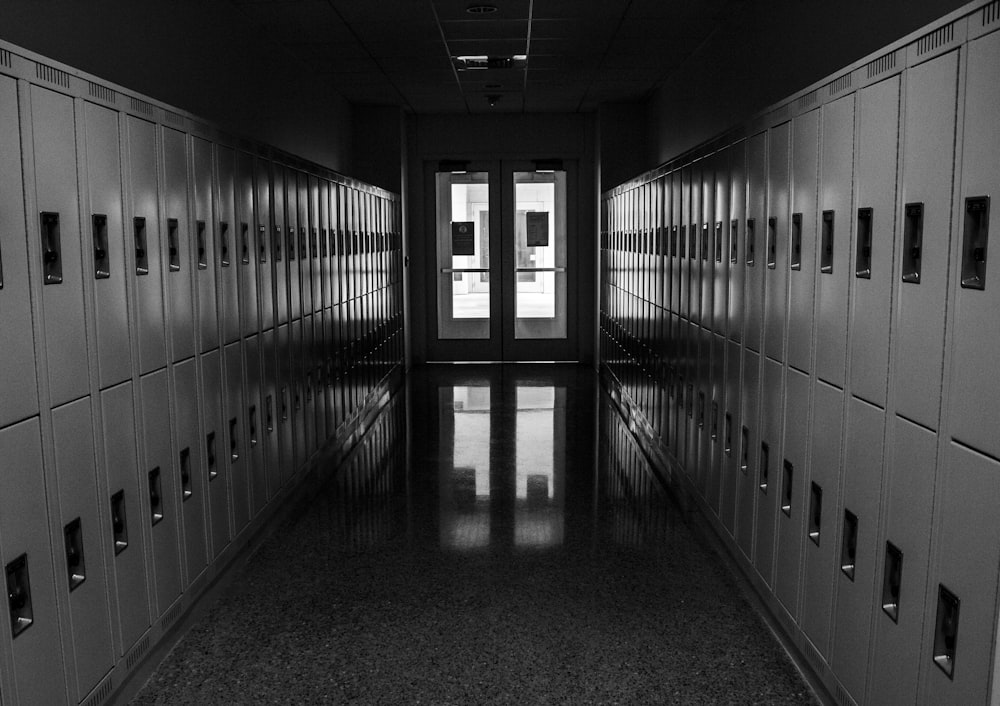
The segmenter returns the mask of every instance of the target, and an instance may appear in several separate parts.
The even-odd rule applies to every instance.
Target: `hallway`
[[[639,455],[624,424],[598,386],[597,374],[582,366],[428,366],[416,368],[345,459],[246,564],[220,601],[210,607],[154,674],[133,703],[630,703],[812,703],[810,692],[719,559],[696,538]]]

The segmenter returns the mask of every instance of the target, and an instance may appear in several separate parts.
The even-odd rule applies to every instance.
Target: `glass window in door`
[[[565,171],[513,172],[515,204],[513,246],[515,250],[515,316],[514,335],[516,339],[564,339],[567,335],[567,276],[566,175]]]

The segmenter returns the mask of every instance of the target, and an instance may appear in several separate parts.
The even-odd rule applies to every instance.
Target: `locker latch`
[[[113,539],[115,554],[118,555],[128,547],[128,537],[124,491],[123,489],[118,491],[111,496],[111,515]]]
[[[182,496],[182,500],[186,501],[193,496],[193,491],[191,473],[190,448],[186,447],[180,451],[179,457],[181,478]]]
[[[902,277],[902,281],[910,283],[920,283],[921,270],[923,217],[924,210],[922,202],[905,204],[905,212]]]
[[[871,207],[858,208],[857,217],[857,242],[856,265],[856,278],[871,279],[873,210]]]
[[[12,632],[12,637],[16,638],[33,624],[33,614],[27,558],[26,552],[6,565],[6,583]]]
[[[949,678],[953,680],[956,655],[960,603],[959,598],[942,584],[939,584],[939,591],[934,642],[933,660],[937,665]]]
[[[702,240],[701,247],[702,245],[701,253],[703,262],[709,260],[710,245],[709,241],[710,237],[709,223],[705,223],[702,227]]]
[[[725,435],[724,444],[724,452],[727,456],[731,456],[732,444],[732,418],[731,414],[727,412],[725,415],[725,427],[724,431]]]
[[[318,257],[318,232],[316,227],[312,227],[310,230],[310,256],[314,259]]]
[[[821,525],[822,517],[822,498],[823,494],[821,486],[811,481],[808,535],[810,539],[815,545],[819,546],[820,542]]]
[[[176,272],[181,270],[178,235],[179,223],[177,218],[168,218],[167,223],[168,251],[168,267],[170,272]]]
[[[855,575],[857,545],[858,523],[858,519],[856,515],[845,508],[841,553],[841,571],[852,581],[854,581]]]
[[[768,217],[767,248],[767,267],[770,269],[776,269],[777,224],[777,217]]]
[[[301,225],[299,227],[299,259],[307,259],[308,255],[306,237],[306,227]]]
[[[163,512],[160,471],[160,467],[156,467],[148,473],[148,485],[151,515],[151,524],[154,526],[163,520],[164,516]]]
[[[749,462],[749,428],[743,425],[741,432],[741,465],[740,470],[745,474],[747,473]]]
[[[146,219],[143,217],[134,217],[133,221],[136,264],[136,274],[139,276],[148,275],[149,270],[148,257],[146,227]]]
[[[274,429],[273,416],[273,400],[272,395],[267,395],[265,401],[266,427],[266,431],[268,434],[273,433]]]
[[[882,609],[894,622],[898,622],[901,589],[902,569],[903,556],[901,550],[887,540],[886,545],[882,593]]]
[[[761,492],[766,494],[768,489],[769,471],[769,446],[767,442],[762,442],[760,456],[759,479],[758,487]]]
[[[755,264],[755,219],[749,217],[746,222],[746,265],[752,268]]]
[[[802,227],[803,213],[794,213],[792,216],[792,238],[790,260],[790,270],[801,271],[802,243]]]
[[[739,221],[736,219],[732,219],[730,225],[730,262],[735,265],[738,261],[738,233]]]
[[[722,240],[723,226],[723,221],[717,221],[715,227],[715,259],[716,263],[721,263],[723,256],[723,244]]]
[[[830,275],[833,271],[834,253],[834,234],[835,212],[832,210],[825,210],[822,214],[821,255],[821,273]]]
[[[43,212],[40,214],[43,261],[44,284],[60,284],[63,280],[61,254],[60,231],[59,214],[55,212]]]
[[[256,405],[250,405],[248,411],[249,441],[250,447],[252,448],[256,446],[258,442],[257,435],[257,409]]]
[[[267,262],[267,250],[268,250],[266,238],[266,228],[264,224],[258,224],[258,255],[259,263],[263,264]]]
[[[961,287],[980,290],[985,289],[986,264],[988,237],[989,215],[989,196],[966,198],[966,205],[961,282]]]
[[[782,492],[782,497],[781,510],[785,515],[790,517],[791,513],[793,496],[793,477],[794,471],[793,464],[788,460],[784,458],[783,465]]]
[[[249,225],[245,222],[241,222],[241,262],[245,265],[250,263]]]
[[[221,221],[219,225],[220,227],[220,242],[221,264],[222,267],[230,267],[229,244],[229,224],[225,221]]]
[[[276,224],[274,227],[274,237],[273,241],[274,255],[275,262],[282,262],[282,230],[281,226]]]
[[[108,250],[107,217],[105,214],[92,214],[92,234],[95,270],[95,279],[106,279],[110,277],[110,260]]]
[[[66,553],[69,589],[70,593],[83,584],[86,578],[86,573],[83,538],[82,533],[81,518],[78,517],[64,527],[64,544]]]
[[[203,270],[207,269],[207,256],[206,233],[206,223],[200,220],[196,222],[196,233],[198,257],[198,269]]]
[[[231,459],[232,463],[238,461],[239,457],[239,450],[237,432],[238,434],[238,418],[234,417],[229,420],[229,436]]]
[[[216,450],[215,446],[216,436],[214,431],[208,433],[206,437],[207,464],[208,468],[208,478],[210,482],[218,476]]]

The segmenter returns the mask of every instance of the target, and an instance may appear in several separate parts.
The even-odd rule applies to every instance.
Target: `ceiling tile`
[[[410,44],[425,42],[440,42],[440,30],[430,15],[423,19],[404,22],[353,22],[350,26],[364,43],[384,43],[388,42]]]
[[[473,56],[484,55],[494,57],[508,57],[526,53],[526,42],[523,38],[519,40],[457,40],[448,42],[448,48],[453,56]]]
[[[631,0],[598,0],[590,2],[579,0],[534,0],[532,11],[533,18],[543,19],[618,18],[623,16]]]
[[[573,37],[562,39],[531,39],[531,54],[560,55],[577,55],[590,54],[603,55],[608,47],[610,37],[598,40],[588,37]]]
[[[398,21],[419,20],[433,14],[428,3],[411,0],[330,0],[333,7],[349,22],[384,21]]]
[[[541,70],[588,71],[596,68],[601,64],[602,56],[598,54],[574,55],[562,54],[556,55],[532,53],[529,55],[528,66],[528,71]]]
[[[469,20],[487,22],[498,20],[527,19],[529,15],[530,0],[432,0],[434,6],[441,21],[448,21]],[[466,11],[469,6],[478,4],[492,5],[497,8],[497,12],[478,14],[473,14]]]
[[[438,39],[433,41],[406,43],[387,41],[374,42],[365,44],[365,48],[376,58],[387,57],[401,57],[422,55],[427,56],[437,56],[448,57],[447,49],[443,42]]]
[[[528,20],[496,20],[494,21],[443,21],[440,25],[446,40],[478,40],[482,39],[493,40],[511,39],[522,40],[527,36]]]
[[[617,23],[598,20],[569,20],[533,19],[531,23],[531,38],[532,42],[539,39],[588,39],[596,40],[604,38],[608,39],[615,34]]]

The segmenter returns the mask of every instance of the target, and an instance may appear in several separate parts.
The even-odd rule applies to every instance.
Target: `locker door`
[[[260,251],[258,245],[259,231],[256,225],[260,219],[255,213],[254,157],[240,150],[237,154],[237,205],[239,226],[236,233],[239,242],[237,250],[239,254],[240,309],[242,316],[242,336],[250,336],[259,330],[257,263]]]
[[[715,249],[711,256],[714,262],[713,293],[713,313],[714,329],[717,334],[727,336],[729,328],[728,313],[729,306],[730,250],[730,216],[731,190],[730,173],[733,148],[727,148],[721,152],[716,164],[715,181],[714,245]]]
[[[155,601],[154,619],[164,614],[181,593],[179,517],[177,503],[180,493],[171,449],[170,410],[166,403],[170,396],[166,369],[142,378],[140,382],[142,413],[144,463],[140,470],[140,484],[144,500],[141,516],[152,528],[151,560]]]
[[[201,356],[201,370],[202,380],[201,389],[204,420],[201,448],[207,469],[211,542],[211,558],[218,557],[230,541],[230,513],[229,464],[225,455],[230,451],[226,445],[225,426],[222,405],[222,364],[220,352],[215,350]]]
[[[320,231],[319,235],[320,241],[321,271],[321,300],[323,308],[329,308],[332,302],[331,297],[331,259],[332,255],[331,240],[333,234],[331,230],[332,226],[331,214],[332,202],[332,189],[329,181],[322,179],[320,183]]]
[[[880,507],[885,416],[882,410],[852,397],[848,403],[848,418],[842,499],[839,508],[840,537],[839,566],[835,604],[832,665],[840,681],[859,704],[864,699],[870,651],[870,630],[873,607],[874,581],[881,556],[877,549],[877,529]]]
[[[716,191],[715,176],[720,155],[716,154],[705,160],[702,176],[702,211],[699,235],[700,240],[698,258],[701,264],[701,323],[704,328],[714,330],[716,325],[714,321],[714,299],[715,255],[716,250],[714,242],[716,237],[715,216],[715,195]]]
[[[118,632],[121,657],[130,649],[150,625],[150,606],[146,574],[147,569],[141,505],[143,499],[140,492],[132,382],[126,382],[102,392],[101,396],[105,467],[107,472],[110,497],[103,499],[107,513],[103,532],[109,557],[113,555],[114,587],[112,594],[112,608]]]
[[[242,345],[237,343],[225,346],[225,383],[224,394],[225,404],[224,433],[225,443],[223,456],[229,469],[232,509],[235,526],[233,536],[238,536],[250,520],[250,470],[247,455],[245,414],[247,410],[243,390]]]
[[[335,375],[333,360],[334,342],[334,328],[333,308],[326,308],[324,312],[323,319],[324,333],[323,354],[324,358],[323,363],[324,367],[325,385],[324,389],[326,412],[326,430],[327,438],[333,437],[337,427],[337,413]]]
[[[84,276],[94,278],[96,343],[99,384],[102,389],[128,379],[131,375],[131,344],[126,290],[125,241],[122,218],[122,190],[118,112],[84,102],[85,157],[87,168],[88,191],[83,220],[84,227],[90,229],[90,250]],[[4,260],[4,275],[8,276],[8,262]]]
[[[300,224],[298,216],[299,211],[297,182],[299,175],[294,169],[285,169],[285,252],[287,260],[287,285],[289,293],[289,320],[298,320],[301,315],[300,271],[298,241],[299,237],[298,233]]]
[[[899,121],[900,80],[897,76],[859,90],[859,144],[855,199],[858,210],[852,216],[856,222],[852,296],[851,393],[876,405],[885,406],[888,377],[890,321],[894,280],[893,252],[896,215],[896,183]]]
[[[216,280],[218,267],[216,247],[217,231],[213,194],[215,165],[212,142],[192,136],[191,143],[195,220],[195,229],[191,240],[196,259],[197,314],[200,351],[204,353],[218,347],[219,343]]]
[[[307,449],[309,438],[306,428],[303,359],[303,320],[299,319],[290,324],[288,352],[289,360],[292,401],[295,458],[294,471],[297,472],[304,462],[307,455]]]
[[[841,548],[836,535],[841,466],[843,415],[843,391],[818,381],[814,388],[815,398],[812,444],[810,457],[806,507],[806,533],[803,572],[802,605],[800,623],[804,633],[819,653],[829,661],[833,602],[834,573]]]
[[[932,620],[937,598],[936,588],[925,603],[936,458],[937,435],[898,417],[892,421],[892,456],[887,471],[882,543],[878,548],[879,576],[884,582],[888,543],[892,545],[902,556],[898,595],[895,608],[888,612],[884,609],[876,610],[870,698],[873,704],[917,704],[917,673],[935,666],[921,663],[920,648],[925,620]]]
[[[281,425],[281,396],[278,381],[276,354],[276,333],[273,328],[262,333],[263,401],[262,415],[264,434],[265,464],[267,475],[268,498],[273,498],[282,487],[282,468],[279,430]]]
[[[776,566],[775,577],[775,595],[793,618],[799,620],[798,600],[801,577],[801,553],[804,548],[803,522],[806,517],[808,495],[806,488],[809,430],[810,378],[790,368],[787,374],[785,395],[784,448],[780,466],[775,458],[773,480],[778,498]]]
[[[690,197],[690,208],[688,222],[688,241],[689,285],[688,292],[689,300],[688,319],[701,326],[701,288],[702,264],[700,249],[701,239],[703,181],[703,173],[705,166],[705,160],[700,160],[691,166]]]
[[[740,345],[732,341],[727,341],[726,365],[725,414],[721,422],[723,463],[720,519],[730,534],[734,536],[738,484],[742,474],[740,463],[741,400],[740,393],[741,372],[742,368],[741,351]]]
[[[291,368],[290,325],[286,324],[278,327],[277,344],[278,398],[275,403],[278,409],[280,444],[282,484],[286,482],[293,476],[296,469],[295,465],[294,394],[294,382],[291,378]]]
[[[811,371],[811,347],[813,339],[813,322],[815,283],[816,222],[819,124],[820,110],[814,110],[794,118],[792,129],[792,203],[791,242],[789,252],[789,277],[790,283],[787,362],[802,372]]]
[[[729,252],[723,257],[729,257],[728,332],[730,339],[736,342],[742,342],[746,304],[746,280],[747,276],[746,253],[746,170],[747,144],[745,140],[737,143],[731,148],[730,175],[730,217],[728,223],[723,225],[728,229]]]
[[[723,435],[725,404],[724,396],[725,386],[725,363],[726,341],[723,335],[711,335],[712,347],[711,374],[708,385],[710,391],[708,407],[706,411],[705,431],[710,445],[711,470],[706,495],[709,505],[715,515],[720,515],[722,475],[725,471],[723,448]]]
[[[996,498],[1000,497],[1000,462],[953,443],[948,445],[939,519],[935,526],[938,537],[937,559],[931,574],[931,593],[925,610],[924,645],[921,669],[926,676],[922,701],[928,703],[984,704],[988,702],[993,671],[992,653],[995,648],[997,581],[996,559],[1000,552],[1000,519],[996,511]],[[942,587],[956,598],[953,632],[955,643],[949,650],[946,625],[953,619],[945,615],[947,598],[941,597]]]
[[[955,438],[995,457],[1000,457],[1000,436],[997,432],[996,421],[1000,416],[1000,382],[995,372],[995,353],[1000,347],[995,322],[996,313],[1000,307],[999,287],[996,272],[987,273],[985,261],[988,256],[987,236],[992,229],[994,244],[1000,229],[1000,185],[996,164],[1000,164],[1000,139],[995,126],[996,107],[1000,101],[1000,88],[996,83],[997,67],[1000,63],[1000,34],[994,33],[973,42],[969,46],[961,188],[960,212],[956,218],[960,265],[952,268],[960,282],[952,288],[957,294],[950,402],[950,429]],[[976,248],[982,248],[982,262],[977,263]],[[993,198],[992,210],[984,196]]]
[[[64,584],[65,577],[53,575],[43,472],[39,420],[35,417],[0,431],[0,456],[5,460],[4,491],[0,496],[0,538],[7,596],[5,616],[9,616],[0,645],[12,658],[16,697],[11,702],[47,704],[64,703],[67,699],[67,688],[60,648],[60,638],[55,591]],[[22,602],[15,615],[10,613],[15,602]]]
[[[319,242],[320,234],[320,212],[321,208],[320,183],[315,176],[309,175],[308,180],[308,201],[309,215],[308,246],[309,265],[311,288],[311,311],[315,313],[322,310],[322,284],[320,267],[321,263]]]
[[[275,310],[276,324],[287,324],[289,312],[289,290],[288,267],[289,255],[287,251],[287,230],[285,202],[286,194],[286,170],[276,162],[273,167],[272,206],[272,215],[274,223],[272,243],[274,280],[275,284]]]
[[[747,166],[747,197],[745,229],[746,291],[744,346],[759,353],[763,332],[763,307],[764,285],[767,255],[766,248],[767,220],[766,204],[767,186],[767,133],[763,132],[749,138]]]
[[[185,552],[187,585],[193,584],[207,567],[207,507],[206,502],[208,487],[204,456],[201,452],[198,400],[198,384],[196,360],[189,359],[173,367],[174,395],[176,414],[176,427],[180,484],[181,512],[184,525],[183,535]]]
[[[272,190],[270,164],[267,160],[257,158],[256,163],[256,215],[258,293],[260,301],[260,327],[262,331],[273,328],[275,319],[274,281],[273,262],[275,249],[274,230],[271,206]]]
[[[941,380],[952,195],[951,191],[954,154],[958,53],[953,51],[908,70],[907,75],[903,156],[901,237],[897,236],[898,259],[902,264],[901,281],[897,282],[898,301],[894,356],[893,397],[899,414],[932,429],[937,429],[940,408]]]
[[[767,180],[767,220],[762,225],[764,269],[765,291],[764,323],[765,327],[765,349],[767,356],[775,360],[784,361],[786,315],[788,306],[788,244],[790,233],[789,202],[789,145],[791,126],[786,122],[769,130],[768,141]]]
[[[82,272],[73,103],[72,99],[37,86],[31,86],[31,134],[34,159],[37,214],[28,214],[29,236],[36,240],[39,257],[46,259],[41,268],[47,372],[51,405],[56,406],[87,394],[89,382],[86,342]],[[22,295],[27,302],[27,289]],[[15,389],[22,388],[15,382]]]
[[[75,665],[75,683],[71,684],[71,691],[77,703],[82,701],[114,664],[110,608],[108,601],[108,572],[103,551],[104,527],[98,506],[97,483],[91,399],[87,397],[52,411],[55,452],[54,464],[58,481],[58,497],[59,525],[63,530],[63,546],[56,548],[57,566],[63,569],[54,576],[58,590],[68,590],[70,613],[64,633],[64,653],[69,664]]]
[[[693,186],[695,169],[691,164],[681,169],[681,230],[679,252],[681,272],[680,311],[682,317],[690,321],[697,321],[693,304],[692,282],[695,278],[692,273],[697,265],[697,261],[693,259],[690,247],[692,243],[692,233],[697,234],[695,208],[698,200],[694,197],[695,190]]]
[[[179,361],[193,356],[195,351],[195,337],[193,313],[193,292],[191,238],[191,221],[188,208],[188,171],[187,154],[184,133],[164,127],[162,132],[163,146],[163,199],[167,246],[167,266],[166,271],[170,336],[171,340],[171,361]]]
[[[297,232],[298,244],[297,248],[301,295],[301,317],[313,311],[310,243],[311,211],[313,201],[310,197],[310,177],[302,172],[297,172],[297,208],[298,228]]]
[[[247,428],[245,449],[247,453],[251,498],[251,517],[256,517],[267,503],[267,478],[265,464],[264,437],[266,433],[264,400],[261,373],[261,349],[259,336],[251,336],[246,341],[244,350],[246,370],[246,424]]]
[[[848,289],[849,281],[848,272],[852,225],[851,203],[855,109],[855,94],[849,94],[824,106],[822,134],[822,158],[820,193],[821,213],[817,240],[816,329],[816,370],[820,378],[839,387],[844,386],[847,335]]]
[[[756,494],[757,506],[755,564],[758,572],[769,587],[773,587],[775,528],[782,487],[782,445],[783,431],[782,406],[784,393],[783,386],[783,366],[777,362],[764,357],[763,384],[761,388],[761,415],[760,444],[755,451],[759,454],[756,484]]]
[[[742,409],[740,415],[741,426],[738,432],[734,432],[734,448],[738,449],[738,482],[736,536],[739,547],[748,560],[753,560],[754,532],[754,512],[758,490],[757,482],[760,442],[758,430],[760,377],[759,356],[751,351],[744,349],[743,364],[744,368],[741,392]]]
[[[129,205],[126,224],[127,232],[132,235],[133,257],[127,260],[134,267],[136,300],[135,313],[139,352],[140,375],[161,368],[166,364],[163,286],[163,250],[160,232],[157,174],[157,145],[156,124],[130,116],[126,120]]]
[[[241,335],[239,296],[240,298],[239,271],[241,266],[240,237],[240,224],[237,220],[235,209],[236,169],[235,154],[232,149],[217,144],[215,148],[216,154],[217,184],[218,248],[220,264],[218,285],[220,298],[221,332],[223,345],[239,340]]]

